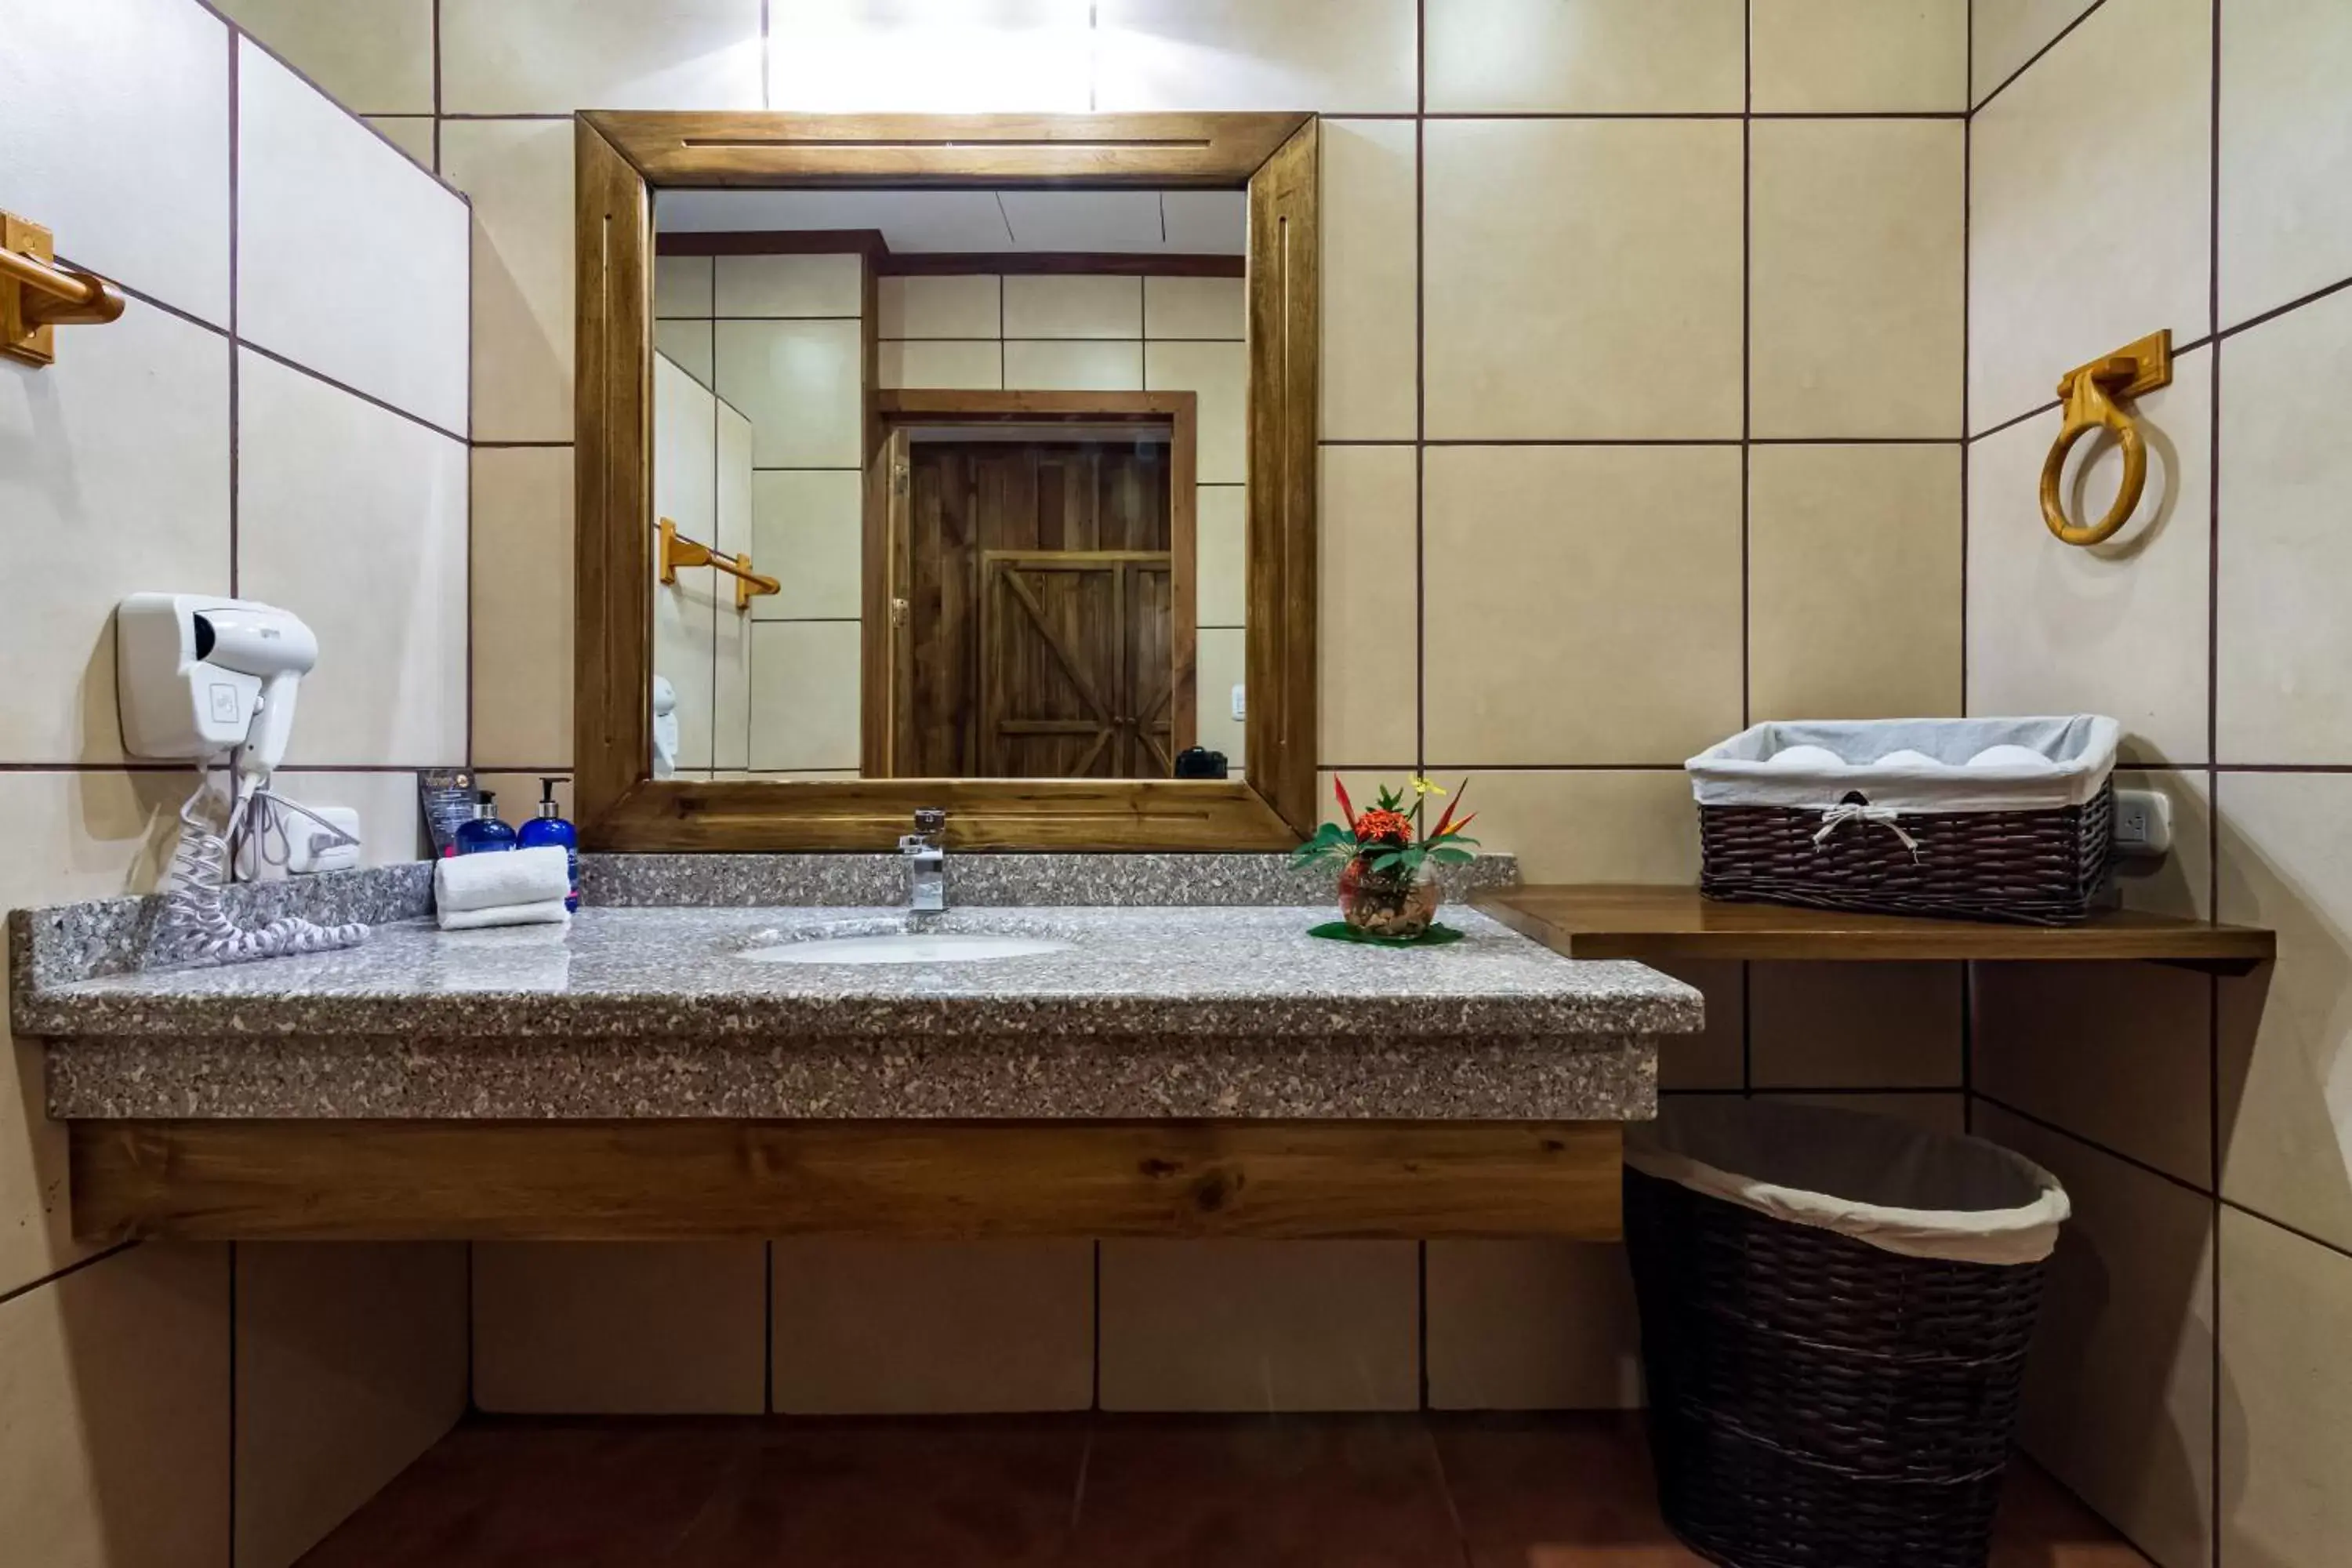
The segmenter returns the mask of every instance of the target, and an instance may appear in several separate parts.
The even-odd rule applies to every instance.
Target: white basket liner
[[[2049,810],[2084,805],[2097,795],[2113,770],[2122,729],[2111,717],[2078,715],[2061,717],[1766,722],[1752,727],[1687,761],[1695,795],[1701,805],[1766,805],[1827,810],[1851,791],[1864,794],[1871,806],[1892,811],[1971,812]],[[1797,744],[1822,747],[1855,764],[1837,770],[1769,766],[1765,759]],[[2046,765],[1967,767],[1968,759],[1996,744],[2023,745],[2051,759]],[[1917,751],[1943,765],[1879,767],[1862,762],[1904,749]]]
[[[1938,1133],[1888,1117],[1795,1102],[1681,1097],[1663,1104],[1657,1121],[1626,1128],[1624,1161],[1635,1170],[1780,1220],[1832,1231],[1893,1254],[2006,1267],[2040,1261],[2050,1255],[2072,1205],[2053,1176],[2009,1150],[1975,1138]]]

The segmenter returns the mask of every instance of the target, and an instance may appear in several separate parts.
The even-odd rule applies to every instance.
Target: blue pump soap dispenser
[[[526,848],[546,846],[561,847],[566,853],[570,890],[565,900],[566,910],[576,911],[580,901],[576,827],[562,817],[553,791],[560,779],[556,776],[541,776],[542,795],[535,817],[524,823],[518,833],[518,847]]]
[[[498,817],[494,792],[483,791],[479,796],[474,818],[460,824],[455,835],[455,851],[461,855],[485,852],[509,851],[518,847],[517,836],[514,829]]]

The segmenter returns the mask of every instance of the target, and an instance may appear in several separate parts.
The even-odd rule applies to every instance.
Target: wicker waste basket
[[[1934,1133],[1890,1118],[1793,1103],[1708,1099],[1671,1100],[1656,1123],[1627,1130],[1624,1223],[1639,1300],[1653,1452],[1665,1521],[1693,1548],[1729,1568],[1983,1568],[2047,1260],[2070,1206],[2054,1177],[1984,1141]]]

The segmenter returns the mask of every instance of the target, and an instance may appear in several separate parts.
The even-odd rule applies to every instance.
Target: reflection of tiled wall
[[[320,663],[304,684],[283,789],[302,801],[358,806],[373,861],[415,855],[413,768],[467,760],[467,221],[465,202],[205,6],[189,0],[77,0],[11,8],[0,48],[0,205],[53,228],[61,255],[118,279],[131,300],[117,324],[60,329],[55,366],[0,365],[0,658],[11,692],[0,713],[0,805],[13,830],[0,867],[0,908],[152,889],[191,777],[185,767],[128,763],[117,727],[110,612],[131,591],[237,592],[294,609],[319,633]],[[464,1248],[144,1246],[99,1252],[69,1237],[63,1130],[43,1120],[38,1052],[16,1041],[0,1079],[0,1512],[10,1562],[281,1568],[446,1427],[465,1404]]]
[[[284,47],[333,58],[353,108],[393,116],[475,200],[478,436],[477,560],[568,540],[551,470],[571,434],[570,111],[577,107],[974,110],[1312,109],[1323,112],[1323,759],[1364,773],[1476,770],[1483,836],[1539,879],[1684,879],[1696,858],[1683,758],[1752,717],[1958,712],[1962,699],[1960,470],[1967,0],[1013,0],[981,22],[846,5],[808,32],[759,0],[441,0],[436,101],[427,30],[336,28],[328,7],[276,0]],[[515,1252],[516,1300],[548,1301],[556,1288],[614,1295],[587,1337],[506,1384],[518,1408],[612,1408],[619,1370],[660,1347],[684,1387],[709,1388],[774,1325],[773,1403],[788,1410],[1082,1405],[1094,1356],[1088,1248],[837,1247],[793,1241],[772,1248],[774,1309],[763,1318],[758,1247],[588,1265]],[[1102,1251],[1104,1399],[1388,1403],[1417,1396],[1453,1405],[1617,1403],[1628,1393],[1623,1274],[1614,1252],[1547,1247],[1430,1247],[1422,1334],[1413,1247],[1197,1248],[1185,1262],[1201,1310],[1146,1310],[1138,1284],[1170,1271],[1152,1248]],[[1950,970],[1740,972],[1699,970],[1717,1022],[1666,1063],[1678,1090],[1832,1091],[1951,1125],[1960,1114],[1960,981]],[[519,771],[567,755],[571,669],[551,598],[525,582],[477,598],[477,623],[545,628],[499,669],[474,760]],[[866,1335],[879,1322],[926,1337],[920,1365],[884,1368]]]
[[[2076,1197],[2028,1413],[2028,1445],[2166,1567],[2314,1568],[2343,1562],[2352,1535],[2352,691],[2344,498],[2352,489],[2344,412],[2351,389],[2352,255],[2352,10],[2332,0],[2110,0],[2106,5],[1978,0],[1971,182],[1968,699],[1971,710],[2107,710],[2126,723],[2127,753],[2175,801],[2177,855],[2133,894],[2147,906],[2276,926],[2283,950],[2275,973],[2236,981],[2166,971],[1984,966],[1975,984],[1974,1123],[2056,1170]],[[2162,327],[2179,350],[2174,385],[2142,401],[2152,475],[2138,517],[2107,547],[2072,550],[2046,534],[2034,499],[2040,466],[2060,424],[2051,395],[2061,373]],[[2120,466],[2112,448],[2093,456],[2075,504],[2103,510]]]
[[[657,558],[654,584],[655,673],[671,682],[678,721],[677,777],[702,779],[741,772],[750,754],[753,689],[752,627],[748,614],[736,609],[734,579],[709,566],[679,569],[673,583],[661,584]],[[681,536],[733,556],[751,549],[752,425],[743,413],[687,373],[665,352],[656,354],[655,373],[655,517],[673,521]],[[520,809],[504,813],[512,821],[523,815]]]
[[[1232,693],[1245,667],[1246,400],[1245,302],[1242,279],[1168,276],[972,275],[883,278],[879,282],[879,381],[886,387],[1085,391],[1192,391],[1197,395],[1198,744],[1224,752],[1238,770],[1244,752],[1244,726],[1232,718]]]
[[[736,637],[743,679],[730,684],[716,770],[724,777],[856,777],[860,750],[863,359],[863,263],[856,254],[659,258],[656,266],[656,340],[663,352],[745,417],[751,436],[749,542],[756,569],[779,579],[781,594],[755,599],[748,616],[737,617],[729,586],[720,582],[719,626]]]

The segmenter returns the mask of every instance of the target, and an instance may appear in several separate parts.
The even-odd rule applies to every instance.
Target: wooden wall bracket
[[[2146,445],[2127,404],[2131,399],[2169,384],[2172,379],[2171,333],[2166,329],[2064,374],[2056,386],[2064,412],[2061,433],[2043,466],[2040,485],[2041,508],[2047,528],[2061,542],[2076,546],[2097,545],[2113,536],[2133,514],[2145,492]],[[2074,525],[2066,517],[2060,486],[2067,456],[2078,440],[2100,428],[2112,431],[2122,447],[2126,470],[2117,496],[2104,518],[2095,524]]]
[[[55,362],[54,327],[68,324],[103,324],[120,318],[125,308],[125,297],[112,282],[91,273],[56,265],[50,230],[10,214],[0,213],[0,354],[42,368]]]

